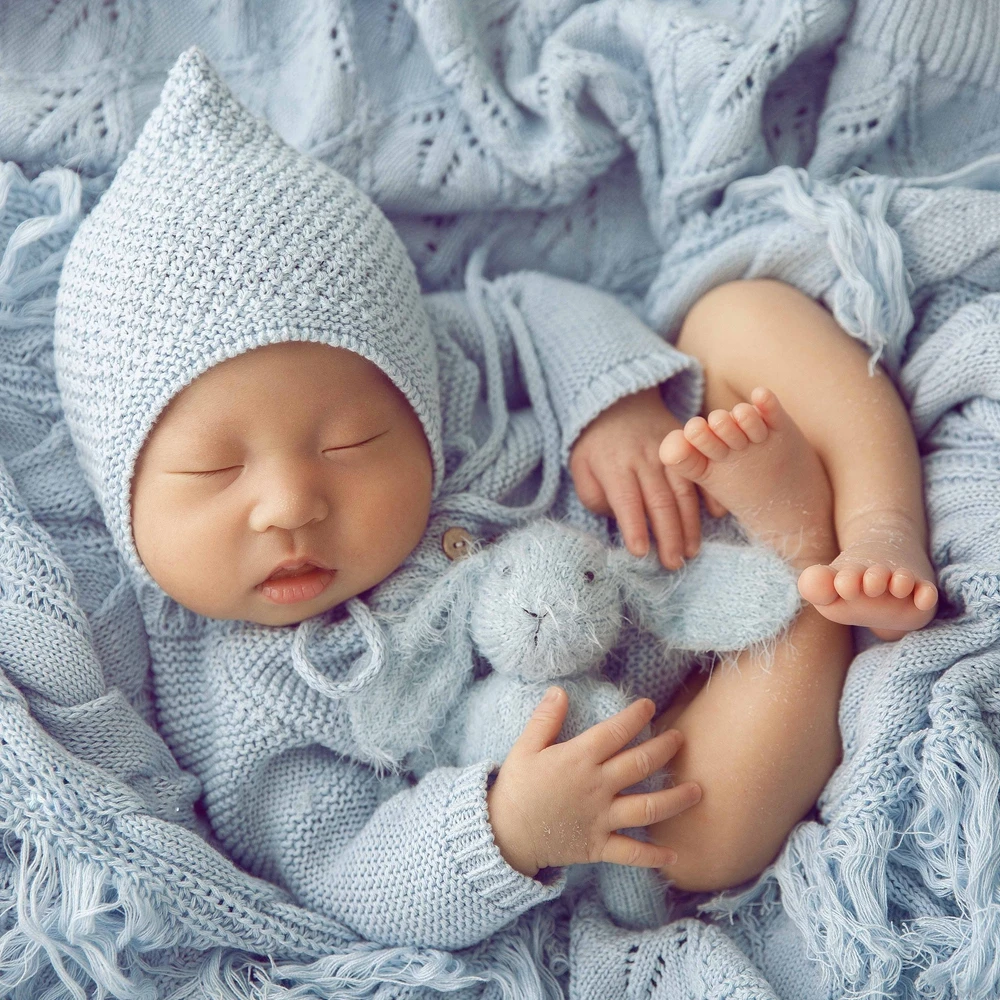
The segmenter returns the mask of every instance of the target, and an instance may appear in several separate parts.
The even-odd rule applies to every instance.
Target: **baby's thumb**
[[[536,753],[549,746],[557,739],[568,711],[568,698],[565,691],[557,685],[549,688],[529,719],[511,751],[518,750]]]

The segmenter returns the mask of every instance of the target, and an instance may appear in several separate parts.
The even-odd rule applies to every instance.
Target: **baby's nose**
[[[329,515],[329,505],[321,485],[311,476],[301,471],[287,470],[276,471],[261,480],[259,494],[250,516],[250,526],[253,531],[263,532],[272,527],[293,531],[312,522],[324,520]]]

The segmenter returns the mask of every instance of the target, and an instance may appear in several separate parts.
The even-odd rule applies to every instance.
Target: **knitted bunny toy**
[[[480,656],[490,663],[493,672],[473,683],[459,717],[456,763],[463,765],[488,758],[502,763],[550,683],[559,683],[569,694],[569,710],[559,739],[569,739],[624,708],[631,701],[622,689],[605,678],[600,670],[627,617],[674,648],[694,651],[731,650],[772,638],[793,616],[799,604],[793,573],[775,554],[763,548],[705,541],[700,554],[679,571],[667,573],[652,558],[638,559],[622,549],[608,549],[595,537],[552,521],[541,521],[513,532],[475,557],[477,564],[463,567],[477,579],[469,609],[469,634]],[[652,870],[604,864],[598,866],[598,878],[607,909],[619,923],[634,927],[657,926],[666,920],[665,885]]]
[[[666,649],[696,652],[738,650],[773,638],[793,617],[800,603],[793,571],[775,553],[761,547],[705,540],[698,555],[677,572],[664,571],[653,555],[640,560],[623,549],[610,549],[594,536],[551,520],[540,520],[506,534],[493,545],[471,546],[471,554],[454,564],[405,615],[382,617],[392,663],[348,701],[348,707],[358,745],[373,764],[394,769],[406,758],[409,769],[420,771],[422,751],[436,763],[467,764],[484,760],[503,761],[548,686],[556,682],[568,690],[569,710],[559,739],[568,739],[627,706],[630,698],[601,669],[626,619],[656,637]],[[664,885],[652,871],[615,865],[599,865],[599,879],[607,908],[619,923],[636,927],[658,926],[666,917]],[[484,678],[473,680],[477,661],[493,668]]]

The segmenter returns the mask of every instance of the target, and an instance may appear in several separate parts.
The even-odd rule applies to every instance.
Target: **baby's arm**
[[[497,766],[489,760],[463,768],[436,768],[414,785],[401,778],[379,778],[368,768],[318,745],[287,750],[271,760],[247,790],[240,840],[252,846],[255,858],[238,858],[262,876],[285,886],[303,904],[342,922],[364,938],[386,944],[456,949],[475,945],[539,903],[556,898],[565,886],[560,865],[602,859],[657,866],[673,861],[674,851],[613,835],[611,824],[629,828],[672,816],[698,799],[697,785],[648,795],[621,796],[617,793],[668,760],[679,747],[678,734],[669,732],[619,753],[652,717],[653,703],[643,700],[571,741],[553,746],[566,711],[566,695],[561,690],[554,700],[539,707],[488,792],[488,779]],[[550,868],[544,879],[534,878],[541,867]]]
[[[536,272],[517,272],[495,281],[492,294],[502,301],[507,297],[517,308],[531,336],[563,436],[564,454],[581,500],[592,512],[617,518],[626,545],[635,555],[644,555],[649,546],[648,518],[662,564],[674,568],[698,550],[700,527],[697,487],[664,469],[656,451],[664,436],[700,410],[702,377],[696,360],[677,351],[616,299],[596,289]],[[710,504],[712,513],[722,513],[721,506]]]
[[[417,784],[396,776],[379,777],[368,767],[316,744],[279,753],[255,779],[241,807],[242,840],[253,847],[254,858],[236,858],[256,873],[287,888],[299,903],[342,923],[364,939],[387,945],[460,949],[479,943],[537,904],[557,898],[565,886],[561,871],[544,881],[526,876],[508,864],[495,843],[487,808],[487,783],[495,765],[488,761],[462,768],[442,767],[430,771]]]

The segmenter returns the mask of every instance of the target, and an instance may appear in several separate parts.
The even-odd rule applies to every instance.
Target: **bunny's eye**
[[[595,579],[595,574],[592,570],[588,570],[584,572],[584,578],[587,583],[592,583]]]
[[[508,564],[500,568],[500,573],[502,576],[509,577],[511,574],[511,568]]]

